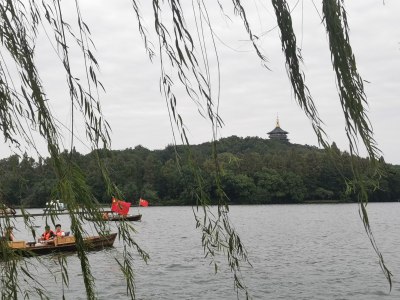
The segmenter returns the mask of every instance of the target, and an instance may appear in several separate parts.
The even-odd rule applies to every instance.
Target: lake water
[[[372,203],[367,206],[376,240],[394,277],[393,287],[390,293],[388,284],[378,265],[378,261],[365,232],[355,204],[240,206],[231,206],[231,218],[247,249],[253,267],[243,267],[243,276],[253,299],[400,299],[400,203]],[[142,221],[133,223],[137,230],[136,240],[150,255],[148,266],[134,253],[136,292],[137,299],[236,299],[232,276],[222,258],[219,272],[215,275],[209,259],[204,258],[201,242],[201,233],[196,229],[191,207],[150,207],[141,209]],[[114,248],[90,253],[89,258],[95,278],[99,299],[127,299],[126,287],[115,258],[121,258],[122,246],[117,240]],[[56,274],[57,282],[41,267],[31,273],[45,284],[51,299],[60,299],[61,281],[57,257],[50,255],[42,257],[47,268]],[[65,289],[66,299],[86,299],[78,258],[73,254],[67,257],[71,287]],[[16,235],[18,239],[29,239],[21,223],[17,223]],[[60,216],[64,230],[68,230],[67,216]],[[40,216],[34,222],[39,225],[45,224]],[[34,267],[36,263],[34,259],[28,259]],[[136,213],[137,208],[131,208],[131,213]],[[35,214],[41,210],[30,210]],[[91,231],[89,223],[86,228]]]

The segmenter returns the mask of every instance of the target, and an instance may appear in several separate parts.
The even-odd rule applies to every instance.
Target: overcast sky
[[[242,137],[253,136],[267,138],[267,132],[273,129],[278,115],[281,127],[289,133],[290,142],[298,144],[318,145],[309,120],[295,102],[286,73],[275,16],[269,1],[252,0],[245,1],[254,34],[260,37],[260,45],[268,61],[269,71],[263,67],[249,42],[240,18],[234,15],[231,1],[221,1],[225,6],[225,12],[230,18],[225,18],[215,4],[216,0],[210,0],[209,13],[216,36],[221,75],[220,104],[219,112],[225,124],[219,131],[219,138],[234,135]],[[100,78],[107,92],[100,95],[103,111],[112,128],[112,149],[134,148],[138,144],[150,149],[161,149],[174,142],[165,101],[159,90],[160,66],[158,52],[153,63],[149,61],[137,28],[137,23],[130,0],[80,0],[83,17],[90,28],[96,47],[96,56],[100,65]],[[367,81],[365,87],[369,103],[369,115],[372,122],[375,138],[387,162],[400,164],[400,120],[398,116],[400,111],[400,20],[400,1],[396,0],[365,0],[345,2],[349,19],[351,41],[361,77]],[[321,10],[321,1],[315,1],[316,9],[311,0],[300,1],[293,11],[294,26],[297,36],[298,46],[302,48],[306,81],[322,118],[329,138],[343,150],[348,149],[344,122],[335,84],[335,77],[330,60],[327,37],[319,15]],[[36,51],[38,64],[48,97],[56,117],[68,127],[71,123],[65,87],[65,76],[60,70],[60,63],[45,36],[41,34]],[[197,113],[197,107],[178,89],[178,108],[188,129],[190,143],[197,144],[210,141],[212,137],[211,124]],[[147,2],[142,0],[143,20],[155,44],[153,12]],[[215,58],[210,51],[213,87],[217,87],[217,66]],[[74,142],[79,152],[86,153],[90,150],[79,141],[86,139],[81,131]],[[183,1],[189,24],[193,21],[190,1]],[[0,150],[1,158],[10,155],[10,149],[6,146]],[[72,60],[79,61],[79,53],[72,50]],[[67,132],[65,146],[69,147],[69,136]],[[66,7],[66,14],[74,12],[71,8]],[[292,9],[297,1],[289,1]],[[72,13],[69,22],[75,22]]]

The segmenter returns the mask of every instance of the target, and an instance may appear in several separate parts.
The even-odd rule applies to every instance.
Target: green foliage
[[[284,143],[253,137],[241,138],[234,136],[218,140],[216,146],[221,178],[220,184],[231,204],[299,203],[311,200],[358,201],[354,194],[346,194],[346,185],[342,178],[352,179],[351,167],[348,154],[336,148],[335,162],[327,151],[313,147]],[[178,146],[176,150],[180,157],[180,168],[177,168],[175,159],[176,153],[167,147],[163,150],[151,151],[140,146],[133,149],[110,151],[104,156],[104,163],[110,172],[110,176],[126,200],[136,203],[140,197],[150,200],[153,205],[195,205],[198,185],[183,146]],[[20,159],[16,155],[0,160],[1,169],[0,188],[3,201],[10,205],[29,207],[42,207],[54,196],[55,184],[52,159],[41,160],[37,163],[31,158],[25,156]],[[378,189],[372,184],[373,172],[366,159],[359,158],[356,163],[364,178],[371,183],[365,186],[372,201],[397,201],[400,197],[400,171],[398,167],[384,164],[386,177],[382,178]],[[214,161],[210,159],[211,143],[192,146],[193,158],[199,166],[198,172],[203,178],[202,189],[208,196],[213,204],[217,203],[218,195],[218,187],[216,183],[217,171]],[[91,192],[99,202],[108,204],[110,200],[94,153],[84,155],[74,152],[77,159],[77,167],[82,170]]]

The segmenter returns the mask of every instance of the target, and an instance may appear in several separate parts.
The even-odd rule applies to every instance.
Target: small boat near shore
[[[45,213],[48,212],[52,211],[57,212],[62,212],[66,210],[67,210],[67,205],[62,202],[59,201],[61,200],[54,200],[56,201],[51,200],[50,202],[46,202],[46,207],[42,209]]]
[[[130,221],[141,221],[142,215],[143,214],[139,214],[129,215],[131,214],[126,215],[122,215],[115,213],[112,211],[105,211],[103,212],[102,213],[101,220],[108,221],[123,221],[121,220]],[[85,219],[89,221],[95,221],[98,220],[92,217],[86,217]]]
[[[46,242],[48,243],[39,244],[35,242],[29,242],[21,241],[7,242],[9,247],[13,250],[16,251],[22,255],[27,257],[40,255],[44,255],[57,252],[73,252],[77,250],[77,247],[75,237],[71,236],[67,236],[65,237],[58,237],[53,240]],[[93,236],[84,238],[84,243],[88,250],[100,250],[108,247],[112,247],[116,238],[117,232],[112,234],[99,236]]]
[[[135,214],[129,214],[129,210],[131,206],[131,203],[116,199],[116,198],[112,197],[111,210],[105,210],[99,211],[99,215],[85,215],[85,219],[88,221],[141,221],[142,215],[141,213]],[[143,206],[148,206],[148,201],[141,199],[139,200],[146,204]]]

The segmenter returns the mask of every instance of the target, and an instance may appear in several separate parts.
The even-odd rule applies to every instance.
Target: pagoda
[[[289,140],[287,137],[288,132],[280,128],[279,120],[278,116],[276,122],[276,127],[271,131],[266,134],[268,134],[270,139],[274,140],[278,140],[286,142],[289,142]]]

